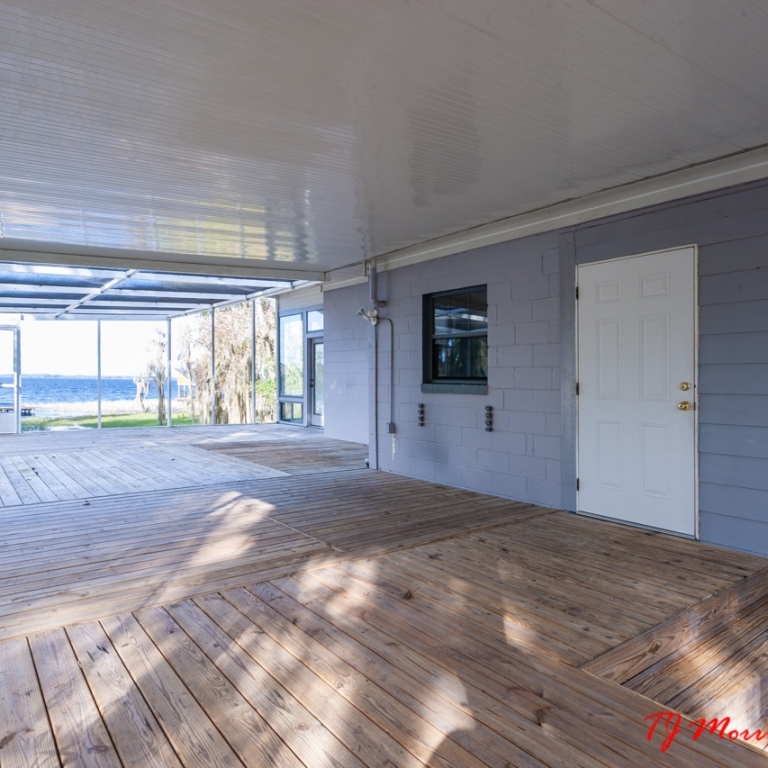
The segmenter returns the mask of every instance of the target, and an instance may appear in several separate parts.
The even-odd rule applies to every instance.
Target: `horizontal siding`
[[[700,521],[701,540],[765,556],[766,552],[766,542],[768,542],[768,524],[763,520],[756,520],[713,513],[702,510]]]
[[[711,245],[732,242],[735,238],[746,239],[768,236],[768,218],[764,215],[768,207],[768,186],[761,183],[730,191],[717,193],[701,198],[639,211],[604,222],[596,222],[579,227],[576,232],[576,243],[579,261],[583,263],[639,253],[677,247],[688,244]]]
[[[765,428],[757,426],[729,426],[717,424],[700,424],[699,441],[699,449],[701,453],[709,453],[740,457],[768,458],[768,441],[766,437]]]
[[[574,232],[577,263],[586,263],[697,243],[699,247],[699,412],[700,532],[703,540],[768,556],[768,186],[765,182],[585,225]]]
[[[711,365],[736,364],[747,363],[755,364],[768,363],[768,332],[750,331],[746,332],[724,333],[704,335],[700,335],[700,357],[705,360]]]
[[[699,327],[701,335],[716,334],[732,334],[762,331],[768,331],[768,299],[751,301],[724,303],[700,307],[700,316]]]
[[[700,276],[699,287],[699,302],[701,306],[712,304],[747,302],[764,300],[768,293],[768,268],[763,267],[713,275]]]
[[[710,510],[718,510],[709,514],[719,514],[723,516],[742,518],[762,522],[766,522],[766,509],[768,509],[768,491],[756,489],[741,488],[730,485],[721,485],[703,481],[700,485],[700,505],[703,511]]]
[[[709,365],[702,364],[699,373],[699,392],[705,394],[763,395],[768,392],[768,363],[741,363],[729,365],[725,364]]]
[[[744,395],[736,396],[724,394],[702,394],[699,399],[700,423],[741,426],[753,426],[768,427],[768,395]]]
[[[699,273],[702,277],[715,274],[734,273],[744,270],[764,267],[768,253],[768,236],[762,235],[754,237],[746,237],[739,240],[739,249],[734,249],[731,241],[708,245],[700,255],[699,266]]]
[[[701,477],[712,483],[747,489],[768,491],[768,459],[751,457],[735,456],[730,456],[722,454],[707,454],[701,453],[699,467]]]

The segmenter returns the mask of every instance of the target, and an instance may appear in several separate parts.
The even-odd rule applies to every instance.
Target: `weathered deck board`
[[[8,555],[0,562],[0,638],[105,616],[318,566],[363,553],[390,550],[547,513],[539,508],[364,470],[316,475],[305,480],[284,476],[203,488],[192,488],[19,506],[1,511],[0,545]],[[310,522],[305,526],[302,521],[303,510]]]
[[[693,719],[730,717],[738,730],[765,731],[765,720],[768,715],[768,697],[764,694],[768,677],[768,570],[763,569],[734,587],[726,589],[587,663],[583,668],[617,682]],[[767,748],[765,738],[754,745]]]
[[[149,768],[175,768],[181,765],[160,725],[139,691],[103,629],[98,623],[76,625],[67,629],[67,635],[121,760],[124,764],[145,766]]]
[[[0,637],[18,637],[0,642],[0,768],[32,765],[265,766],[399,766],[439,768],[573,768],[733,768],[764,768],[766,758],[745,746],[707,735],[696,742],[681,736],[667,752],[660,752],[661,729],[649,743],[645,716],[666,706],[592,672],[614,668],[616,678],[636,677],[637,687],[681,706],[753,718],[764,704],[755,691],[766,681],[763,584],[768,561],[706,545],[364,469],[352,448],[326,440],[320,432],[247,427],[123,432],[11,440],[0,445],[0,456],[12,470],[0,478],[0,498],[31,500],[0,509]],[[685,660],[694,629],[700,659],[695,671]],[[262,456],[269,458],[291,475],[261,471]],[[668,665],[670,680],[652,677],[653,665]],[[733,609],[742,610],[742,621],[723,632]]]
[[[52,634],[58,654],[71,641],[83,670],[77,673],[73,651],[67,650],[68,664],[38,663],[43,690],[58,690],[65,676],[89,682],[99,713],[90,728],[108,733],[123,764],[135,764],[136,751],[147,746],[143,723],[158,722],[157,747],[173,748],[165,763],[156,750],[148,764],[279,766],[384,765],[479,768],[483,765],[572,768],[655,766],[691,768],[761,767],[763,758],[739,745],[712,738],[675,743],[668,753],[660,752],[660,734],[649,744],[643,719],[659,705],[560,660],[555,635],[566,633],[571,648],[582,657],[594,650],[589,622],[581,626],[564,613],[558,626],[553,613],[532,637],[510,631],[521,615],[514,602],[518,587],[536,585],[543,602],[561,593],[556,582],[542,582],[522,571],[495,580],[481,559],[475,568],[453,567],[468,542],[488,536],[485,532],[259,583],[102,621],[106,634],[94,623]],[[70,753],[84,736],[73,733],[51,697],[57,739]],[[537,517],[493,529],[494,537],[510,546]],[[134,727],[140,732],[135,741],[125,739]],[[549,516],[555,531],[558,515]],[[613,565],[606,554],[606,574]]]
[[[57,629],[29,637],[35,665],[46,707],[62,761],[65,766],[72,764],[81,765],[91,768],[121,768],[121,764],[99,710],[93,698],[64,630]]]
[[[316,439],[309,442],[295,442],[287,443],[283,440],[263,440],[248,442],[242,440],[231,442],[200,443],[198,447],[297,475],[312,473],[318,471],[340,471],[350,469],[363,469],[368,455],[368,445],[329,439]]]
[[[197,768],[232,768],[243,765],[201,705],[193,696],[140,626],[133,616],[123,616],[103,620],[102,624],[113,645],[149,706],[166,729],[166,733],[185,766]]]
[[[0,764],[5,768],[26,768],[33,765],[39,768],[57,768],[61,765],[48,718],[42,694],[40,690],[27,638],[16,638],[0,642],[0,745]]]
[[[128,444],[121,447],[106,445],[98,450],[57,451],[47,448],[34,454],[0,455],[0,507],[10,507],[85,498],[194,486],[216,485],[229,482],[233,483],[284,475],[279,470],[193,447],[177,445],[144,445],[137,447]]]

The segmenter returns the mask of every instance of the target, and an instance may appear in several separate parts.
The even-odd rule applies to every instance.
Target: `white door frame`
[[[693,288],[694,310],[694,415],[694,539],[700,540],[699,477],[699,406],[700,397],[698,389],[699,369],[699,322],[698,279],[699,250],[696,242],[681,245],[592,262],[576,263],[574,279],[577,299],[574,303],[575,355],[575,381],[579,383],[579,318],[578,287],[579,267],[618,261],[690,248],[693,249],[694,263],[694,284]],[[580,510],[580,492],[577,484],[576,497],[576,513],[586,516],[596,517],[618,523],[651,530],[658,530],[663,533],[689,538],[685,535],[664,530],[591,514]],[[580,462],[579,451],[579,398],[576,396],[576,424],[575,428],[576,478],[580,478],[579,467]]]
[[[13,382],[11,386],[13,390],[13,433],[17,434],[21,434],[21,385],[21,341],[20,328],[17,323],[16,325],[0,325],[0,332],[8,332],[13,334],[12,349]]]
[[[323,412],[320,416],[315,414],[316,396],[317,392],[315,370],[315,348],[317,344],[324,344],[324,339],[323,335],[314,335],[307,338],[307,371],[308,375],[307,400],[307,426],[315,426],[324,427],[324,407]]]

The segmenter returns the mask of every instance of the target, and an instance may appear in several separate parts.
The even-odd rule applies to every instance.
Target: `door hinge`
[[[579,491],[580,489],[580,480],[578,477],[576,480],[576,490]]]
[[[578,302],[579,298],[579,290],[578,285],[575,289],[575,298]]]
[[[580,383],[576,382],[575,387],[575,393],[577,397],[579,394],[579,384]]]

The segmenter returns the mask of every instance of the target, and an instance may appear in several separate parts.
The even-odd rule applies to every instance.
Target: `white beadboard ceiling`
[[[453,232],[768,143],[768,4],[759,0],[235,0],[14,0],[0,3],[0,233],[0,247],[121,255],[131,251],[222,265],[236,258],[262,272],[314,275]]]

